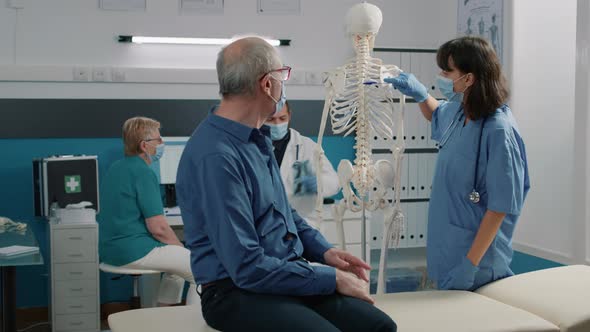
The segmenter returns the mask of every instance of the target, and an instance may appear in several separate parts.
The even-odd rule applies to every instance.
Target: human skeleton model
[[[403,117],[405,98],[399,93],[400,106],[394,104],[394,91],[391,85],[383,83],[383,77],[396,77],[401,71],[396,65],[383,65],[381,59],[373,58],[370,53],[377,33],[382,22],[382,15],[379,7],[366,3],[361,3],[354,6],[348,11],[346,19],[348,32],[352,39],[356,56],[346,64],[328,73],[325,82],[326,98],[321,121],[315,158],[317,169],[321,170],[323,151],[321,146],[327,120],[329,114],[334,133],[347,135],[354,132],[356,137],[354,165],[348,160],[341,160],[337,172],[344,199],[332,207],[332,214],[336,222],[340,245],[345,249],[343,218],[346,209],[356,212],[363,211],[362,238],[366,240],[364,213],[365,209],[371,211],[382,210],[384,217],[382,242],[377,293],[384,293],[387,247],[397,247],[400,235],[404,228],[404,217],[401,211],[400,198],[401,164],[404,150],[403,135]],[[385,159],[373,162],[369,137],[374,135],[382,136],[392,143],[393,164]],[[394,187],[394,201],[390,204],[385,197],[388,189]],[[321,219],[322,197],[321,193],[316,203],[316,210]],[[318,192],[322,193],[322,181],[318,181]]]

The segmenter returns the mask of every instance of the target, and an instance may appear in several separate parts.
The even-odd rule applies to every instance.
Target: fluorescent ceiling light
[[[193,38],[171,37],[156,37],[138,36],[120,35],[118,41],[125,43],[150,44],[178,44],[201,45],[226,45],[232,42],[235,39],[219,38]],[[282,39],[265,39],[273,46],[290,46],[290,40]]]

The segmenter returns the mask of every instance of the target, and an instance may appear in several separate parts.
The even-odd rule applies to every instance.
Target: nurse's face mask
[[[446,97],[448,101],[461,102],[463,99],[463,93],[467,90],[468,86],[466,86],[464,90],[460,92],[454,92],[454,83],[466,77],[469,74],[465,74],[454,80],[443,76],[439,74],[436,79],[437,86],[441,93]]]
[[[156,142],[154,154],[150,154],[150,153],[146,151],[146,155],[150,158],[152,162],[156,162],[156,161],[160,160],[164,153],[165,147],[165,146],[161,137],[156,138],[143,140],[147,143],[152,146],[154,146],[152,142]]]

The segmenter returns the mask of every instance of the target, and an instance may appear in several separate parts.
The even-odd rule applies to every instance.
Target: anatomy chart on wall
[[[501,62],[503,62],[503,0],[458,0],[458,9],[457,32],[458,36],[475,35],[488,39],[493,46]]]

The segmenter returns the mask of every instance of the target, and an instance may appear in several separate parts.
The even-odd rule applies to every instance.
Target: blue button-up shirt
[[[254,292],[295,295],[329,294],[336,290],[335,269],[331,267],[310,265],[302,257],[310,261],[323,262],[323,255],[331,246],[319,232],[307,224],[289,205],[273,150],[268,127],[252,128],[211,113],[197,128],[187,143],[179,165],[176,184],[177,196],[183,219],[185,240],[191,252],[191,268],[197,283],[202,284],[230,277],[237,286]]]

